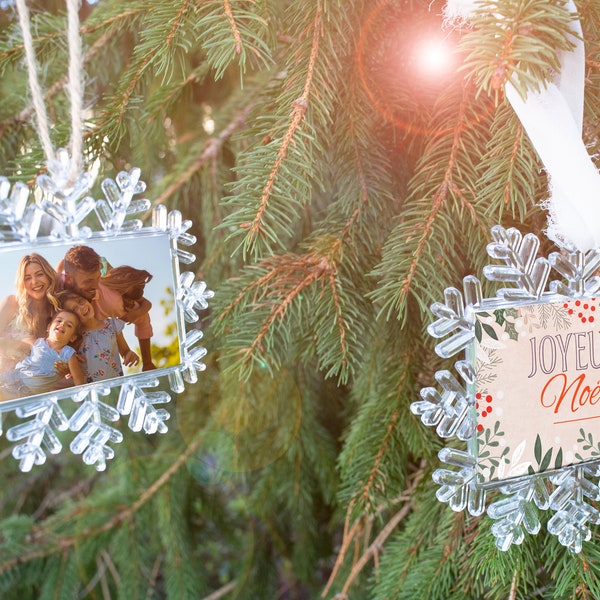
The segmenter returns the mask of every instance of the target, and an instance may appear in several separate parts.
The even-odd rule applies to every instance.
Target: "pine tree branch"
[[[347,598],[347,594],[354,581],[366,566],[371,559],[376,560],[387,539],[393,532],[399,523],[409,514],[412,507],[411,497],[424,475],[423,464],[418,471],[416,471],[411,482],[402,495],[399,500],[405,502],[401,509],[389,520],[373,541],[357,560],[355,560],[351,571],[336,598]],[[341,548],[336,559],[336,563],[324,590],[320,596],[326,597],[336,577],[340,567],[344,560],[349,545],[359,532],[360,518],[348,531],[347,524],[352,508],[352,501],[348,508]],[[387,508],[382,506],[377,511],[382,512]],[[369,517],[367,521],[372,521],[374,517]]]
[[[128,9],[119,14],[108,18],[96,24],[83,24],[80,28],[80,35],[83,37],[114,23],[120,21],[127,19],[138,14],[143,14],[148,8],[142,7],[140,8]],[[66,29],[60,29],[58,30],[54,29],[52,31],[42,36],[38,35],[33,39],[34,45],[63,39],[66,34]],[[15,44],[7,51],[0,53],[0,62],[8,59],[16,54],[22,54],[24,51],[24,44]],[[117,27],[114,31],[118,31]]]
[[[192,0],[184,0],[169,32],[166,38],[166,44],[167,48],[171,47],[176,35],[180,28],[184,19],[186,13],[189,6],[196,3]]]
[[[83,529],[76,535],[67,535],[56,538],[54,533],[41,527],[35,528],[27,538],[28,543],[32,546],[36,544],[49,543],[45,548],[22,553],[20,556],[6,561],[0,565],[0,575],[18,565],[49,556],[60,552],[64,552],[76,546],[83,541],[90,539],[119,526],[129,520],[179,471],[202,443],[204,438],[199,435],[191,441],[185,449],[163,474],[132,503],[103,524],[99,526],[94,526]],[[70,515],[66,516],[64,520],[68,523],[76,523],[79,510],[75,508]]]
[[[168,51],[174,52],[174,42],[178,33],[182,30],[182,21],[190,8],[195,6],[194,0],[183,0],[176,15],[166,24],[171,26],[166,32],[160,31],[162,38],[162,44],[159,49],[156,44],[150,46],[146,38],[136,46],[134,63],[122,80],[124,87],[118,91],[110,104],[103,112],[102,118],[98,119],[97,128],[110,127],[115,125],[120,126],[129,107],[130,101],[138,85],[150,66],[157,63],[157,73],[165,70],[165,63],[161,60],[170,53]],[[148,28],[144,32],[152,30],[152,23],[148,23]],[[150,11],[150,17],[154,16],[154,11]]]
[[[248,365],[254,352],[261,347],[263,340],[275,322],[283,319],[291,302],[300,295],[302,291],[309,287],[314,283],[326,276],[330,279],[330,266],[325,264],[320,257],[315,263],[314,259],[311,264],[306,261],[301,260],[308,268],[308,273],[304,276],[292,282],[292,286],[286,290],[285,294],[279,298],[279,302],[271,304],[270,315],[262,325],[259,332],[249,347],[244,350],[242,354],[242,363]],[[285,273],[280,272],[280,277],[284,277]]]
[[[326,597],[337,576],[339,570],[343,564],[348,548],[358,534],[359,527],[361,526],[361,519],[357,519],[353,524],[351,528],[349,526],[353,505],[353,501],[351,501],[346,512],[346,517],[344,521],[344,527],[341,546],[336,558],[336,560],[328,581],[322,593],[322,597]]]
[[[241,54],[242,50],[242,41],[239,28],[237,26],[229,0],[223,0],[224,7],[225,13],[230,24],[233,38],[235,42],[235,48],[237,54]]]
[[[253,363],[259,356],[269,352],[272,360],[278,350],[285,352],[286,348],[274,348],[264,342],[268,336],[274,335],[276,323],[281,323],[289,313],[291,307],[305,291],[320,283],[323,290],[327,288],[331,289],[331,302],[338,333],[335,340],[340,358],[340,368],[345,368],[348,349],[346,339],[346,324],[337,282],[339,257],[335,252],[339,245],[336,237],[332,243],[308,252],[304,255],[288,254],[269,257],[257,264],[247,268],[247,276],[257,271],[261,274],[249,283],[243,286],[236,296],[219,314],[217,321],[222,330],[230,319],[235,319],[241,310],[246,312],[247,316],[260,311],[258,330],[254,322],[243,334],[243,341],[235,340],[232,345],[236,347],[231,352],[237,366],[241,368],[245,378],[250,375]]]
[[[245,125],[248,115],[253,108],[253,104],[249,104],[240,110],[228,125],[220,132],[218,136],[210,138],[206,143],[203,151],[174,182],[170,184],[166,190],[155,200],[154,205],[163,203],[179,189],[185,185],[190,179],[208,163],[216,161],[223,146],[231,137],[235,133]]]
[[[379,466],[384,456],[393,434],[397,419],[398,419],[400,414],[399,410],[396,410],[392,415],[387,427],[385,435],[378,453],[376,457],[367,482],[362,491],[361,495],[361,499],[364,506],[369,504],[368,499],[372,488],[379,475]],[[406,375],[406,371],[403,375],[403,379]]]
[[[456,125],[454,131],[452,147],[448,159],[448,163],[445,169],[443,179],[433,198],[431,209],[423,225],[419,236],[419,240],[406,274],[402,281],[397,303],[402,305],[412,289],[413,280],[416,274],[420,261],[433,230],[433,225],[441,209],[448,199],[449,193],[453,185],[452,181],[458,152],[460,151],[462,143],[462,134],[468,126],[465,109],[468,102],[466,96],[461,103]]]
[[[512,175],[514,172],[522,142],[523,128],[522,124],[519,121],[519,123],[512,148],[509,164],[509,169],[506,178],[506,183],[504,188],[503,199],[506,206],[511,202],[511,191],[513,179]]]
[[[156,586],[158,577],[160,572],[160,568],[164,560],[164,553],[161,552],[156,558],[151,570],[149,580],[149,585],[148,590],[146,596],[147,600],[151,600],[156,594]]]
[[[341,597],[346,597],[349,589],[356,578],[362,571],[371,559],[376,557],[382,549],[387,539],[393,532],[397,526],[409,513],[411,509],[411,503],[407,502],[388,522],[372,543],[362,555],[358,561],[354,564],[350,574],[347,578],[340,593]]]
[[[507,600],[516,600],[517,598],[517,590],[518,574],[518,570],[515,570],[514,572],[509,595],[509,599]]]
[[[342,372],[347,365],[346,327],[343,316],[341,305],[340,297],[338,293],[336,282],[336,270],[328,274],[329,284],[331,288],[333,301],[335,307],[339,338],[340,352],[343,358],[339,368]]]
[[[254,218],[251,222],[244,223],[239,226],[248,230],[244,247],[248,250],[254,248],[258,238],[264,235],[263,231],[264,217],[275,186],[275,182],[287,155],[288,151],[303,120],[308,109],[316,61],[319,53],[319,42],[321,34],[321,12],[319,8],[316,14],[313,26],[312,43],[306,78],[302,93],[293,103],[289,126],[284,136],[272,168],[262,192],[258,209]]]
[[[233,591],[237,585],[237,581],[233,581],[226,584],[219,589],[205,597],[201,600],[218,600]]]
[[[9,127],[29,121],[34,113],[34,109],[31,104],[18,114],[0,121],[0,137]],[[86,65],[110,40],[114,35],[116,31],[107,31],[95,41],[88,51],[84,54],[83,61]],[[68,74],[65,75],[53,83],[46,91],[44,95],[45,100],[48,101],[61,92],[68,82]]]
[[[362,209],[367,206],[369,199],[369,188],[366,177],[360,150],[358,146],[357,136],[355,134],[355,125],[351,121],[352,145],[354,152],[356,167],[356,172],[358,176],[359,186],[361,198],[361,204],[356,207],[345,224],[340,241],[340,245],[349,235],[360,214]]]

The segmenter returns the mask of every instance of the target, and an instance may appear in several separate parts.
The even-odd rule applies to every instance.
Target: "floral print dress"
[[[117,335],[122,332],[125,324],[122,320],[115,318],[108,318],[104,320],[104,325],[101,329],[85,331],[82,335],[83,340],[79,352],[86,360],[82,366],[86,382],[92,382],[122,376],[123,371],[117,343]]]

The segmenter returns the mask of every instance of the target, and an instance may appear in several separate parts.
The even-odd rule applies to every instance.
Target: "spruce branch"
[[[198,4],[199,16],[195,27],[198,37],[198,41],[205,53],[207,62],[214,71],[214,79],[219,81],[230,67],[237,66],[241,76],[246,74],[249,62],[252,69],[260,70],[271,66],[274,62],[271,48],[274,38],[274,33],[267,3],[260,1],[233,3],[229,0],[210,0]]]
[[[293,102],[289,125],[283,137],[274,162],[260,197],[258,209],[252,221],[240,224],[240,227],[247,230],[244,240],[244,257],[249,253],[256,253],[258,239],[266,237],[264,220],[266,211],[275,187],[275,182],[281,170],[290,146],[293,142],[300,126],[304,119],[309,104],[315,66],[319,51],[320,27],[321,14],[319,9],[315,16],[312,32],[312,42],[304,88],[301,95]]]
[[[511,184],[513,178],[512,176],[515,171],[518,154],[520,150],[523,131],[523,127],[520,121],[517,130],[511,150],[509,164],[509,170],[506,176],[506,182],[504,188],[504,192],[502,195],[504,204],[508,206],[511,199],[511,194],[510,192],[513,186]]]
[[[270,344],[265,347],[265,340],[277,323],[281,323],[292,305],[302,293],[315,284],[327,285],[331,291],[336,311],[336,319],[340,336],[339,343],[342,356],[346,355],[345,333],[336,286],[337,265],[335,255],[325,255],[313,252],[304,255],[290,254],[278,255],[264,259],[257,265],[247,268],[248,272],[263,273],[243,287],[241,291],[219,315],[218,319],[223,323],[235,311],[248,307],[252,310],[266,309],[266,313],[248,346],[236,348],[233,352],[237,365],[241,371],[243,379],[247,379],[251,373],[253,364],[266,358],[265,350]]]
[[[376,560],[384,546],[387,539],[394,531],[400,522],[410,513],[412,505],[410,500],[414,491],[424,476],[423,464],[415,472],[410,483],[402,495],[398,502],[404,502],[403,506],[391,517],[369,546],[363,552],[359,558],[354,560],[351,571],[336,597],[341,598],[347,597],[348,592],[354,581],[368,564],[371,559]],[[355,538],[361,528],[354,526],[348,529],[346,523],[344,531],[349,536],[343,538],[341,548],[338,554],[334,568],[322,595],[323,599],[327,595],[343,561],[351,540],[350,536]],[[352,508],[350,504],[347,514],[348,519]],[[378,512],[382,512],[388,507],[380,507]],[[372,521],[374,517],[367,517],[367,521]]]
[[[34,110],[33,106],[29,105],[18,114],[0,121],[0,136],[10,127],[24,123],[28,121],[32,118]],[[103,49],[113,36],[115,32],[107,31],[94,42],[88,51],[84,54],[83,63],[87,64],[99,51]],[[46,91],[44,95],[45,100],[49,101],[62,91],[68,81],[68,75],[66,74],[54,82]]]
[[[223,0],[224,9],[226,16],[231,28],[232,36],[234,40],[235,46],[235,50],[237,54],[241,54],[242,50],[242,41],[240,31],[236,23],[236,20],[231,7],[229,0]]]
[[[389,422],[386,428],[386,432],[376,457],[367,481],[360,492],[361,498],[361,503],[365,508],[370,504],[371,490],[375,485],[385,487],[384,478],[380,469],[380,465],[386,453],[387,448],[390,443],[392,437],[400,414],[400,410],[396,410],[392,414]]]
[[[220,588],[202,599],[203,600],[219,600],[235,590],[237,583],[235,580],[224,585]]]
[[[251,252],[255,246],[259,237],[264,237],[264,219],[267,208],[274,189],[276,179],[280,171],[296,132],[304,118],[308,106],[308,102],[304,94],[294,101],[290,118],[290,123],[287,131],[284,136],[278,151],[276,159],[263,189],[259,202],[259,207],[253,220],[249,222],[241,224],[240,227],[249,230],[245,237],[244,248],[244,257],[247,252]]]
[[[431,239],[436,234],[436,227],[441,212],[458,188],[454,181],[455,177],[461,178],[456,171],[461,162],[457,160],[459,153],[463,151],[465,142],[463,135],[469,126],[467,111],[470,100],[465,93],[459,106],[455,124],[453,128],[447,156],[444,157],[445,163],[441,180],[433,192],[429,209],[422,219],[415,221],[410,231],[410,244],[413,249],[407,264],[402,266],[402,273],[399,281],[390,281],[389,262],[398,263],[395,251],[396,245],[403,241],[405,228],[401,225],[396,228],[396,233],[392,233],[386,245],[381,265],[375,270],[375,274],[383,274],[382,286],[372,294],[375,299],[382,298],[384,302],[380,315],[384,312],[390,317],[393,309],[397,311],[397,317],[402,323],[406,322],[408,297],[413,293],[425,309],[426,301],[416,290],[416,281],[419,271],[424,269],[424,258]],[[430,172],[427,152],[423,158],[427,162],[423,165],[424,173]],[[417,185],[412,192],[413,196],[423,191]],[[435,154],[435,145],[430,150]],[[396,275],[397,266],[392,275]]]
[[[433,232],[433,225],[442,207],[448,200],[450,191],[455,189],[452,183],[452,178],[456,160],[456,154],[461,141],[461,134],[464,128],[464,113],[461,109],[459,116],[457,127],[455,128],[452,148],[444,174],[443,180],[434,194],[430,212],[421,229],[418,233],[418,242],[411,262],[404,278],[401,282],[401,287],[395,303],[399,308],[405,305],[406,299],[411,292],[414,279],[426,246]],[[403,312],[399,311],[402,316],[403,319]]]
[[[513,575],[509,596],[509,600],[516,600],[517,598],[517,594],[518,570],[515,570]]]
[[[86,527],[76,534],[59,536],[48,527],[35,526],[27,538],[28,548],[15,558],[9,558],[0,563],[0,574],[5,573],[16,566],[50,556],[54,554],[66,552],[85,541],[91,539],[129,522],[138,511],[177,473],[200,446],[204,442],[203,435],[199,435],[189,443],[185,449],[165,471],[138,497],[136,501],[125,507],[101,525]],[[61,520],[68,524],[76,523],[81,508],[77,506]],[[43,545],[40,549],[30,549],[36,545]]]
[[[462,45],[469,53],[464,63],[464,70],[475,75],[476,84],[479,90],[497,98],[500,91],[508,81],[512,82],[524,97],[529,89],[539,91],[560,67],[559,51],[569,51],[573,48],[572,35],[569,24],[573,17],[563,3],[548,3],[544,0],[531,0],[527,2],[480,2],[475,13],[473,30],[465,35]]]
[[[172,77],[175,62],[180,55],[187,52],[191,46],[192,24],[188,24],[196,13],[195,3],[191,0],[180,0],[177,6],[154,1],[151,7],[148,7],[140,28],[139,40],[134,49],[132,61],[127,70],[123,73],[118,86],[113,96],[104,108],[96,123],[96,134],[108,137],[116,146],[124,133],[124,119],[128,111],[132,109],[134,95],[141,86],[143,79],[151,74],[156,75],[163,74],[163,85]]]
[[[193,159],[184,171],[159,195],[153,204],[159,204],[163,203],[173,195],[191,179],[194,175],[208,164],[216,161],[221,151],[224,144],[229,141],[231,137],[245,125],[249,114],[253,108],[253,104],[249,103],[237,112],[234,117],[226,127],[216,136],[210,138],[205,144],[203,150],[197,158]]]
[[[490,127],[491,139],[488,148],[481,161],[480,169],[481,175],[475,203],[479,210],[496,222],[501,222],[503,215],[509,210],[512,217],[524,221],[536,209],[535,202],[540,197],[547,185],[547,178],[529,138],[525,135],[523,127],[505,99],[497,108]],[[532,190],[528,194],[524,190]]]
[[[81,37],[86,37],[102,29],[107,29],[92,44],[85,52],[83,58],[83,64],[88,65],[98,55],[101,50],[105,49],[115,36],[121,33],[125,23],[134,19],[147,10],[143,8],[130,8],[95,23],[85,23],[80,28]],[[29,105],[17,114],[0,121],[0,136],[4,135],[9,129],[28,122],[33,117],[33,106]],[[50,101],[62,92],[68,81],[68,74],[66,73],[47,88],[44,97],[46,101]],[[38,35],[34,40],[34,45],[55,41],[67,35],[62,27],[57,29],[55,28],[47,34],[42,36]],[[0,54],[0,64],[14,56],[20,56],[23,52],[23,44],[16,44],[4,53]],[[93,137],[94,131],[88,131],[83,133],[85,138]]]

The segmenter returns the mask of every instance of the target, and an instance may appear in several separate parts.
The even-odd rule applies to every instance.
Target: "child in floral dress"
[[[131,366],[139,363],[139,356],[131,350],[123,335],[124,322],[117,318],[96,319],[92,304],[82,296],[70,291],[65,291],[58,295],[59,301],[64,309],[72,311],[79,317],[82,327],[82,342],[78,351],[79,355],[85,359],[82,366],[86,382],[91,382],[114,378],[124,375],[122,365]]]

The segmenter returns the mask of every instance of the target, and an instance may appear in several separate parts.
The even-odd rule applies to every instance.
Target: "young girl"
[[[39,338],[34,342],[30,355],[15,365],[14,369],[5,373],[0,376],[0,395],[3,400],[24,397],[56,390],[64,374],[58,363],[66,363],[74,384],[81,385],[85,382],[80,363],[76,356],[76,351],[70,344],[76,343],[80,333],[80,321],[75,313],[67,310],[62,310],[55,315],[50,324],[46,338]]]
[[[94,309],[91,303],[83,297],[71,291],[64,291],[58,295],[60,304],[67,310],[74,312],[79,317],[82,331],[81,335],[82,339],[78,354],[85,359],[82,365],[85,381],[90,382],[118,377],[123,375],[121,356],[126,367],[139,364],[139,356],[130,349],[123,335],[124,322],[116,318],[99,319],[95,316]]]
[[[135,335],[138,339],[142,363],[142,371],[155,369],[151,354],[151,340],[153,333],[149,312],[152,306],[151,302],[143,297],[145,286],[153,277],[148,271],[124,265],[117,267],[111,267],[99,282],[93,304],[97,318],[102,319],[110,317],[116,317],[135,324]]]

